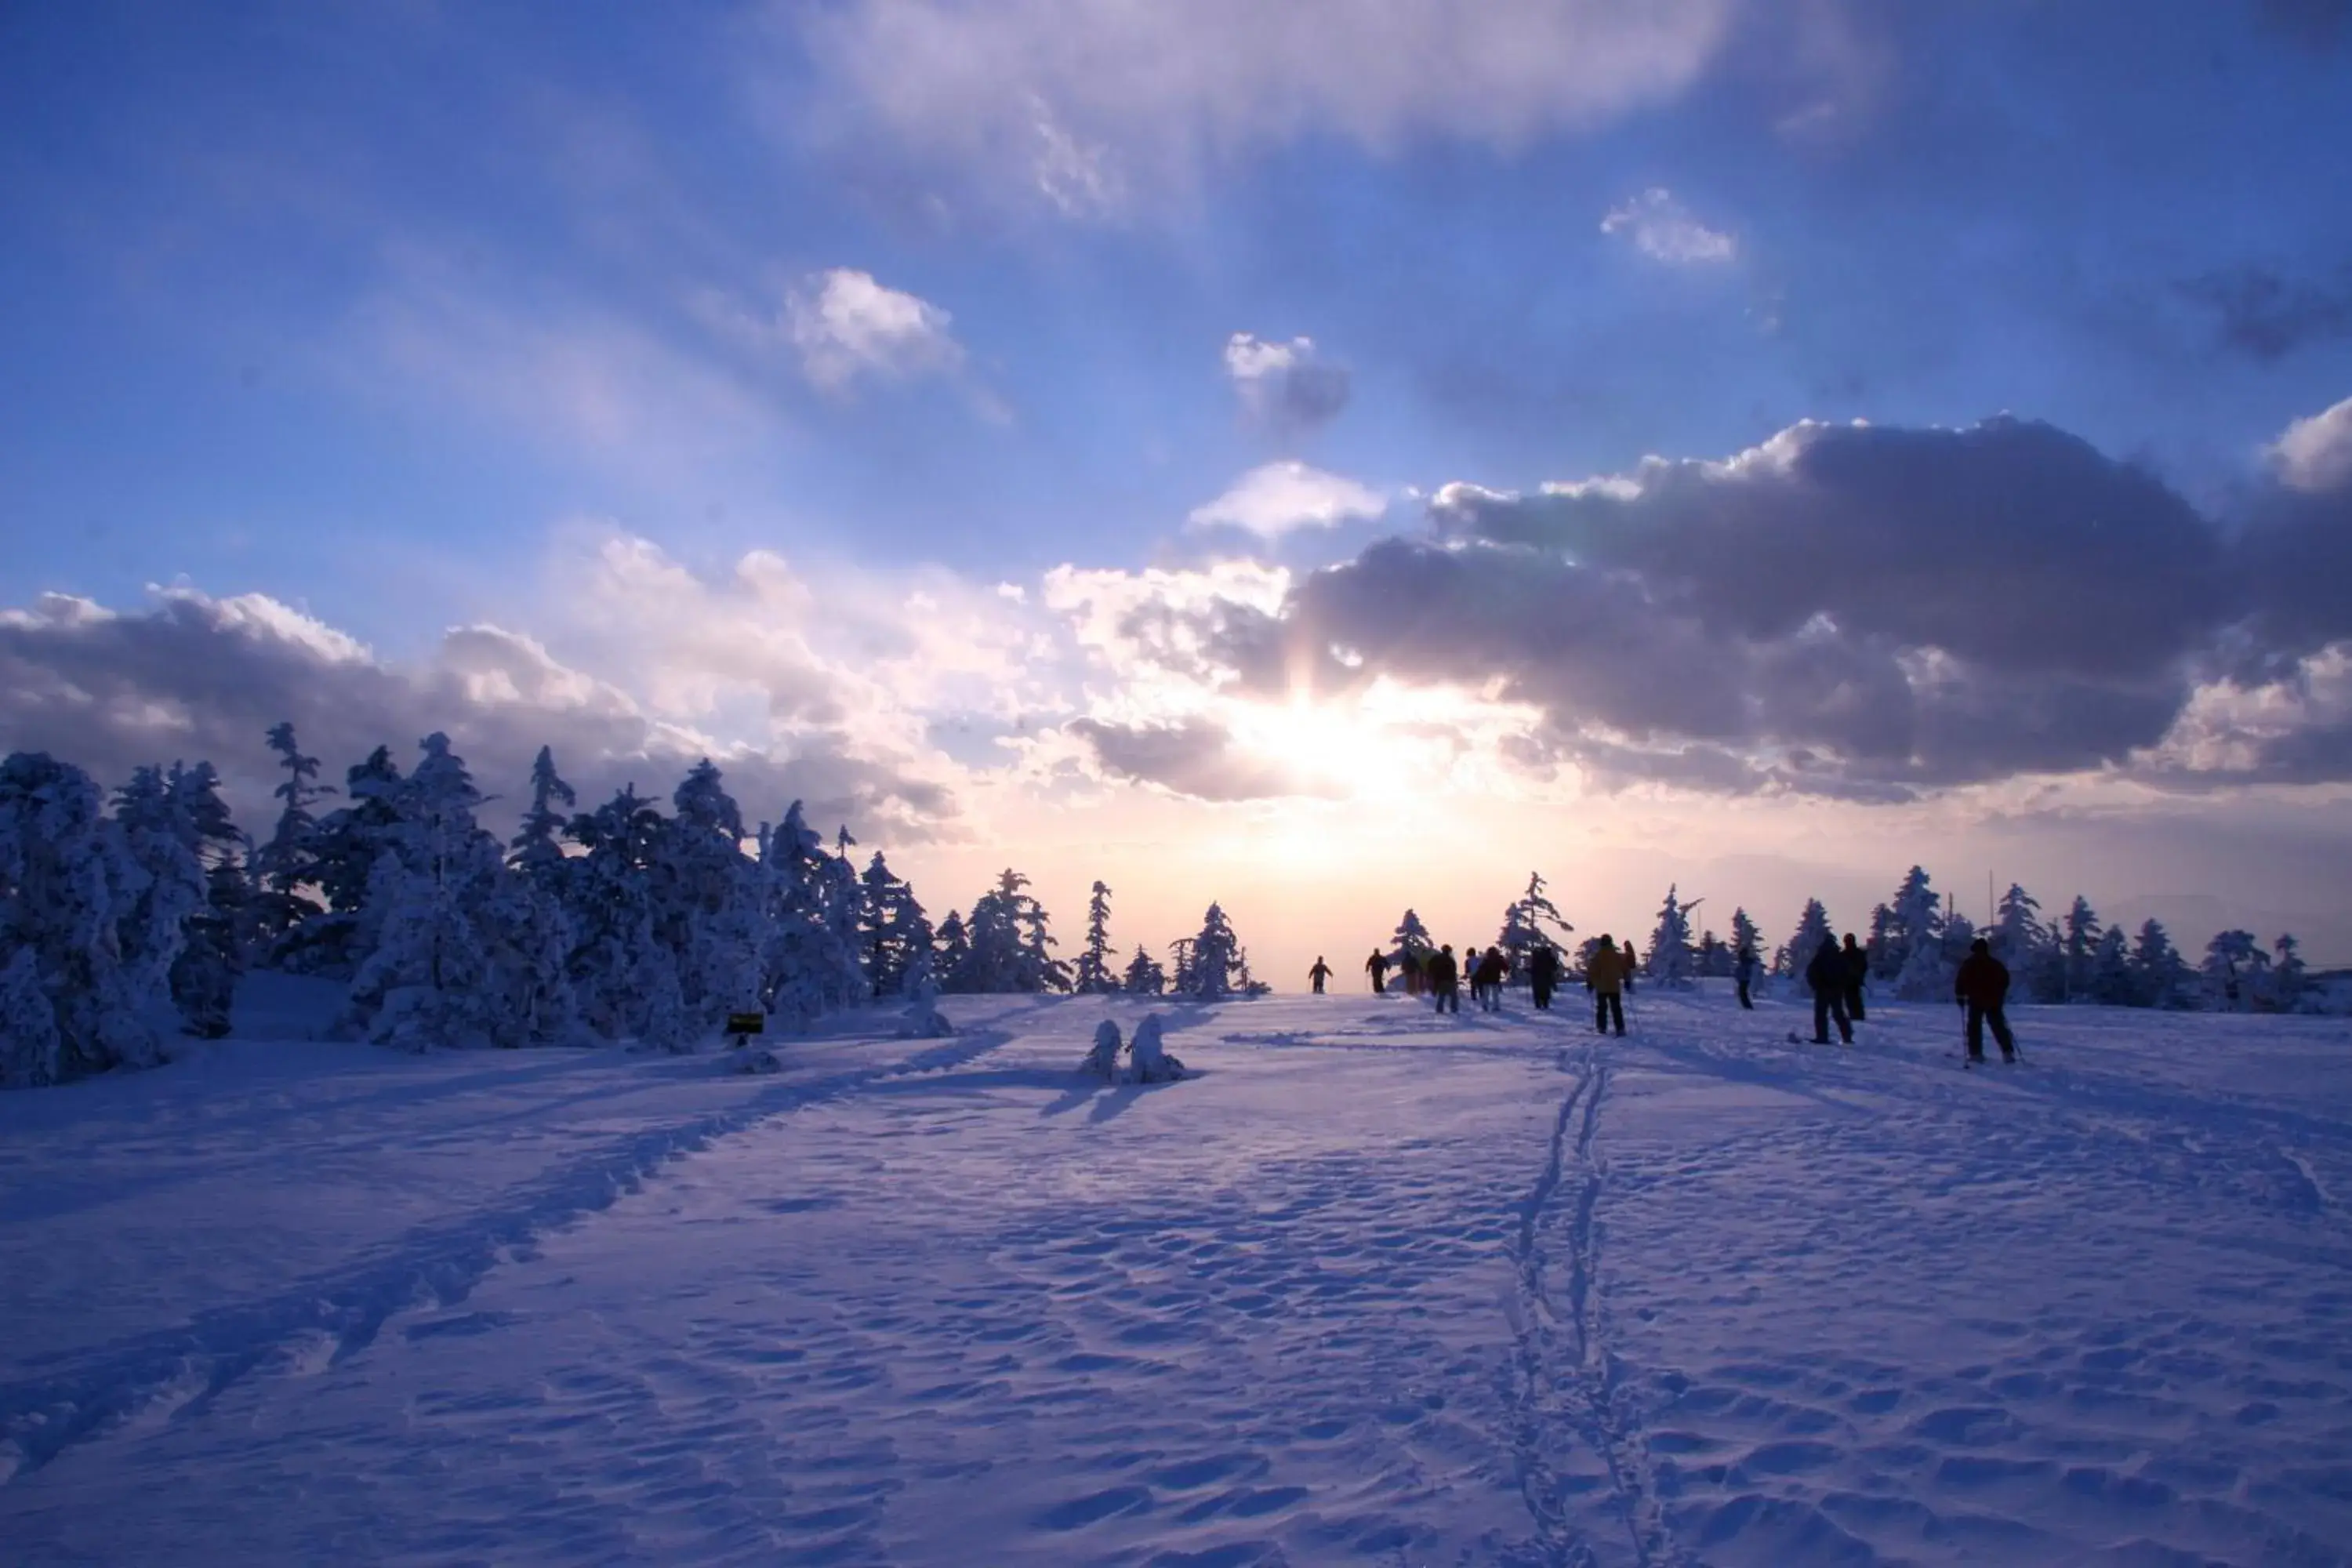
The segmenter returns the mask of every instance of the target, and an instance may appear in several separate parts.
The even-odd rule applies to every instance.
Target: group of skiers
[[[1474,998],[1482,1011],[1497,1011],[1511,965],[1499,946],[1490,945],[1481,954],[1473,946],[1461,960],[1450,943],[1425,953],[1408,949],[1395,960],[1375,949],[1363,964],[1374,994],[1386,994],[1389,971],[1398,969],[1407,994],[1433,996],[1437,1013],[1458,1012],[1465,961]],[[1802,973],[1813,1000],[1814,1043],[1827,1045],[1832,1022],[1843,1045],[1853,1044],[1853,1025],[1864,1021],[1868,954],[1849,931],[1841,942],[1827,932]],[[1971,1063],[1983,1061],[1983,1034],[1989,1026],[2006,1062],[2017,1060],[2014,1037],[2003,1015],[2010,973],[1979,937],[1955,976],[1955,1001],[1965,1009],[1967,1053]],[[1594,1000],[1596,1032],[1625,1036],[1623,995],[1633,989],[1637,962],[1631,943],[1620,947],[1603,932],[1587,955],[1582,981]],[[1525,967],[1536,1008],[1548,1011],[1563,973],[1559,950],[1545,943],[1531,950]],[[1740,1007],[1753,1010],[1751,989],[1759,966],[1754,950],[1744,944],[1735,956],[1733,976]],[[1321,995],[1333,971],[1320,954],[1308,973],[1314,993]]]

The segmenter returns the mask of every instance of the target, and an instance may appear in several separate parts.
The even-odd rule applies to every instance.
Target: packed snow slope
[[[404,1056],[285,1037],[233,1039],[158,1071],[0,1098],[0,1552],[7,1563],[1860,1564],[2341,1563],[2352,1561],[2352,1048],[2342,1020],[2024,1009],[2026,1066],[1963,1071],[1950,1008],[1876,1008],[1853,1050],[1787,1043],[1796,1008],[1643,990],[1630,1000],[1631,1038],[1596,1039],[1581,1009],[1439,1018],[1406,999],[1353,994],[1158,1007],[1193,1079],[1157,1088],[1102,1087],[1074,1073],[1107,1009],[1131,1034],[1143,1005],[1080,999],[950,998],[955,1038],[902,1043],[868,1018],[779,1047],[780,1073],[610,1051]]]

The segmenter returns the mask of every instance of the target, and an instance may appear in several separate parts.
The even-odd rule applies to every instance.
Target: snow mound
[[[1125,1047],[1118,1024],[1107,1017],[1097,1026],[1092,1047],[1080,1068],[1083,1074],[1116,1082],[1119,1073],[1119,1058]]]
[[[1137,1027],[1131,1048],[1133,1081],[1145,1084],[1177,1081],[1186,1077],[1186,1068],[1181,1059],[1165,1051],[1162,1043],[1162,1022],[1159,1014],[1147,1015]]]

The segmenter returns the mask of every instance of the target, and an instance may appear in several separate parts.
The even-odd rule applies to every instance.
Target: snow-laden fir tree
[[[2209,943],[2202,969],[2210,1005],[2229,1010],[2244,1010],[2252,1006],[2258,985],[2269,965],[2269,957],[2251,932],[2234,929],[2217,933]]]
[[[1908,872],[1892,901],[1893,924],[1889,934],[1902,954],[1894,983],[1897,995],[1906,1000],[1948,1000],[1951,974],[1946,964],[1942,949],[1941,896],[1931,889],[1929,875],[1916,864]]]
[[[969,972],[972,961],[969,935],[961,912],[950,910],[937,930],[934,965],[944,991],[959,990],[958,978]]]
[[[758,837],[761,903],[767,926],[761,985],[768,1010],[793,1028],[803,1027],[828,1009],[832,989],[828,979],[837,969],[836,935],[826,921],[827,861],[819,836],[806,826],[802,802],[794,801],[781,824],[771,829],[763,825]]]
[[[1170,989],[1179,994],[1190,994],[1192,983],[1193,961],[1193,938],[1178,938],[1170,944],[1170,961],[1167,971]]]
[[[1408,907],[1392,933],[1389,955],[1392,963],[1403,964],[1409,956],[1418,961],[1437,951],[1437,945],[1414,910]]]
[[[2046,946],[2039,903],[2020,884],[2012,883],[1997,902],[1994,924],[1986,933],[1991,952],[2011,972],[2014,988],[2021,995],[2034,994],[2033,979],[2043,967],[2042,958]]]
[[[1785,956],[1780,961],[1789,975],[1797,979],[1801,989],[1804,973],[1832,930],[1824,905],[1818,899],[1809,898],[1803,907],[1798,927],[1782,952]]]
[[[2307,966],[2301,957],[2299,942],[2291,934],[2281,934],[2273,944],[2273,963],[2268,977],[2267,998],[2272,1005],[2282,1011],[2293,1011],[2307,991]]]
[[[2087,899],[2077,894],[2063,921],[2063,996],[2067,1001],[2089,1000],[2093,990],[2093,963],[2102,933],[2102,926]]]
[[[571,858],[562,880],[572,942],[567,973],[583,1024],[605,1039],[651,1039],[668,1046],[682,1033],[675,963],[656,937],[647,868],[666,826],[656,805],[638,795],[631,784],[596,809],[574,816],[566,834],[583,852]]]
[[[2134,942],[2131,963],[2134,974],[2136,997],[2139,1005],[2168,1009],[2185,1006],[2191,973],[2160,921],[2151,918],[2145,921]]]
[[[1040,903],[1025,891],[1030,880],[1010,867],[1001,874],[998,885],[976,902],[965,925],[971,952],[961,974],[951,977],[950,989],[986,994],[1033,994],[1070,989],[1067,967],[1051,956],[1050,948],[1055,943],[1048,930],[1049,919]]]
[[[1118,1024],[1112,1019],[1106,1018],[1097,1023],[1090,1050],[1080,1067],[1083,1074],[1108,1081],[1116,1081],[1119,1073],[1119,1060],[1125,1047]]]
[[[137,875],[133,891],[117,902],[116,918],[120,957],[129,985],[141,994],[171,994],[186,1024],[215,1037],[226,1032],[227,991],[233,984],[233,973],[216,973],[201,959],[187,971],[185,993],[173,994],[171,976],[187,952],[188,922],[207,909],[208,884],[199,849],[203,829],[189,808],[188,800],[209,788],[208,783],[176,792],[159,768],[140,766],[114,798],[114,825]],[[233,966],[233,952],[223,952],[220,963]],[[221,938],[225,946],[234,939],[224,931]]]
[[[272,791],[282,805],[269,840],[254,854],[251,868],[256,888],[252,922],[257,950],[265,963],[277,963],[279,944],[323,910],[309,889],[320,879],[316,863],[320,825],[310,807],[335,791],[314,782],[322,767],[319,759],[302,753],[292,723],[281,722],[268,731],[268,744],[289,776]]]
[[[939,989],[929,943],[915,949],[903,979],[908,1003],[898,1033],[902,1038],[944,1038],[955,1033],[953,1026],[938,1006]]]
[[[1213,902],[1205,911],[1202,928],[1192,940],[1184,991],[1194,997],[1210,1000],[1222,999],[1243,989],[1245,983],[1240,942],[1220,904]]]
[[[163,935],[133,913],[146,889],[120,826],[103,817],[99,788],[81,770],[41,753],[17,753],[0,763],[0,971],[7,975],[0,1014],[0,1085],[14,1087],[64,1081],[121,1067],[146,1067],[160,1058],[160,1044],[146,1016],[166,994],[172,951],[123,952],[124,925],[143,943]]]
[[[1558,937],[1574,931],[1545,891],[1545,879],[1531,871],[1527,889],[1507,907],[1496,942],[1507,957],[1513,975],[1525,973],[1527,960],[1540,948],[1559,949]],[[1414,935],[1426,952],[1427,932],[1419,929],[1419,918],[1409,909],[1405,918],[1414,931],[1409,934],[1406,924],[1401,923],[1394,937],[1400,952]]]
[[[673,957],[690,1042],[720,1030],[729,1013],[761,1010],[766,926],[759,867],[742,852],[746,832],[739,806],[724,786],[722,772],[706,757],[696,764],[672,793],[673,812],[647,865],[656,937]]]
[[[1159,1014],[1149,1014],[1138,1026],[1129,1049],[1135,1082],[1149,1084],[1181,1080],[1185,1075],[1186,1069],[1181,1060],[1165,1051],[1163,1044],[1163,1025]]]
[[[1120,989],[1129,994],[1146,995],[1160,995],[1166,991],[1168,983],[1167,975],[1161,965],[1149,954],[1145,948],[1139,944],[1124,973]]]
[[[2128,942],[2121,925],[2105,928],[2092,955],[2089,978],[2089,999],[2106,1006],[2132,1005],[2137,995],[2137,981],[2132,970]]]
[[[310,873],[325,900],[326,910],[305,921],[278,944],[278,963],[291,972],[351,979],[373,949],[385,910],[370,905],[369,894],[379,858],[388,848],[398,854],[405,843],[401,805],[407,785],[387,746],[378,746],[366,759],[346,770],[346,805],[322,817],[311,837]]]
[[[1696,954],[1696,972],[1700,976],[1713,978],[1729,976],[1732,973],[1731,950],[1710,928],[1702,933]]]
[[[891,872],[881,851],[876,850],[863,877],[864,957],[871,994],[877,998],[906,994],[919,955],[928,974],[935,936],[921,904],[917,900],[909,885]]]
[[[1080,994],[1104,994],[1120,989],[1118,982],[1111,968],[1111,946],[1108,935],[1108,924],[1111,891],[1099,879],[1091,885],[1085,947],[1076,963],[1074,989]]]
[[[1678,886],[1671,884],[1649,944],[1645,973],[1651,977],[1675,989],[1689,987],[1694,966],[1689,912],[1697,904],[1678,902]]]
[[[542,745],[534,760],[530,781],[530,799],[509,848],[509,864],[550,897],[561,898],[568,858],[561,843],[577,804],[576,792],[560,775],[550,747]]]
[[[868,1001],[872,995],[861,942],[865,914],[865,892],[851,853],[856,842],[844,826],[837,826],[835,851],[819,863],[820,902],[824,928],[834,939],[822,992],[828,1010]]]
[[[1763,951],[1759,929],[1742,907],[1735,908],[1731,921],[1731,940],[1732,954],[1735,960],[1742,951],[1762,963],[1768,955]]]

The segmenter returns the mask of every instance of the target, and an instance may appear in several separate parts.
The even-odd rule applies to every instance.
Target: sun
[[[1300,794],[1338,798],[1377,798],[1406,793],[1422,763],[1413,742],[1360,707],[1320,704],[1304,699],[1279,705],[1251,704],[1236,712],[1229,723],[1236,746],[1278,769],[1290,787]]]

